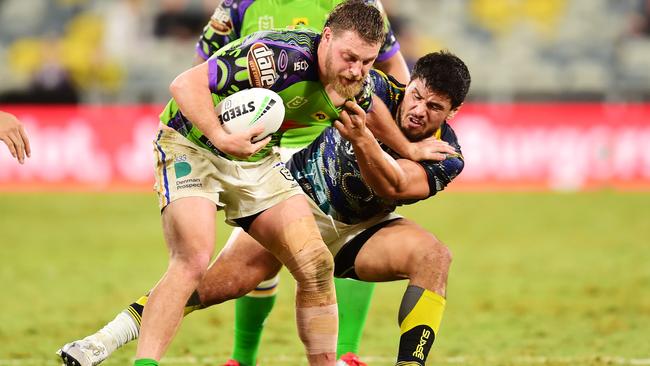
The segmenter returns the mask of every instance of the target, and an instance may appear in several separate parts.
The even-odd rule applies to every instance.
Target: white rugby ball
[[[261,140],[277,131],[280,127],[284,119],[285,111],[284,105],[280,96],[276,93],[268,89],[260,88],[251,88],[242,90],[229,96],[223,100],[215,107],[215,111],[225,131],[229,133],[243,132],[260,125],[264,125],[264,130],[253,142]]]

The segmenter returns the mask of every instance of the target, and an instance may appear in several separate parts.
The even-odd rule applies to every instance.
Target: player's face
[[[348,98],[352,98],[360,92],[364,79],[367,75],[379,51],[380,44],[369,44],[364,41],[355,33],[351,31],[345,31],[335,37],[332,33],[330,39],[325,39],[326,35],[324,35],[322,40],[328,42],[325,64],[325,78],[326,82],[332,85],[334,89],[341,97]]]
[[[415,79],[409,83],[406,89],[404,98],[401,105],[397,116],[401,130],[410,141],[418,141],[431,136],[437,131],[445,120],[452,118],[458,109],[451,110],[451,101],[449,97],[433,91],[428,88],[423,80],[419,79]]]

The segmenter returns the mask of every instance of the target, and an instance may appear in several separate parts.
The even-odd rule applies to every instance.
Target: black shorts
[[[335,264],[334,275],[335,277],[344,278],[349,278],[359,280],[359,278],[355,270],[354,263],[359,252],[365,243],[378,231],[389,224],[397,220],[401,220],[403,218],[394,218],[379,223],[365,230],[351,240],[344,244],[337,254],[334,259]]]

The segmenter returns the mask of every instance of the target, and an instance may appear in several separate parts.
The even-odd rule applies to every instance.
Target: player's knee
[[[210,256],[207,254],[179,255],[172,255],[169,266],[169,271],[176,273],[192,283],[198,283],[206,274],[210,260]]]
[[[445,268],[449,268],[451,264],[453,257],[453,255],[449,247],[443,243],[439,241],[438,242],[439,246],[438,247],[438,255],[439,261]]]
[[[333,257],[321,240],[319,243],[314,243],[297,253],[291,262],[287,267],[303,290],[308,291],[325,292],[330,290],[331,283],[333,275],[334,265]]]
[[[452,261],[452,254],[449,247],[433,236],[427,242],[420,246],[421,250],[419,254],[415,256],[421,268],[433,268],[437,271],[447,271]]]

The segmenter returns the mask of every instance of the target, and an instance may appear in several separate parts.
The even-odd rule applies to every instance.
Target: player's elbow
[[[394,200],[396,195],[396,190],[392,187],[387,187],[381,186],[383,187],[377,187],[373,188],[374,193],[378,196],[385,199]]]
[[[404,198],[404,195],[407,189],[407,185],[408,183],[406,178],[403,174],[398,175],[391,181],[374,188],[375,193],[379,196],[386,199],[393,200],[398,200]]]
[[[189,84],[187,77],[185,74],[181,74],[176,77],[171,83],[169,87],[169,90],[171,94],[174,99],[178,99],[179,96],[182,96]]]
[[[404,194],[400,191],[395,189],[388,189],[382,192],[377,192],[377,194],[381,197],[385,199],[392,200],[400,200],[404,198]]]

